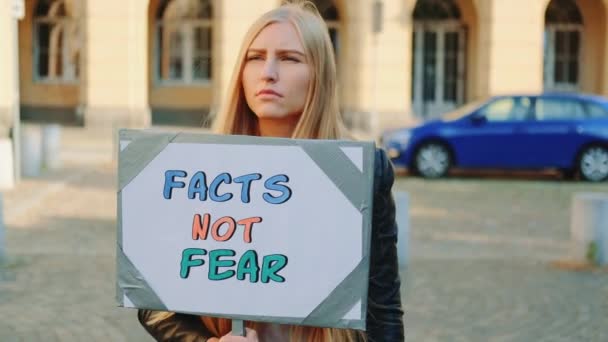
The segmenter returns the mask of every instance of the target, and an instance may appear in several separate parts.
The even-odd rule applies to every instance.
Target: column
[[[504,93],[517,92],[540,92],[543,88],[543,37],[545,1],[513,0],[509,1],[497,0],[477,1],[479,12],[479,42],[478,57],[479,79],[476,92],[480,98]]]
[[[86,126],[93,128],[131,127],[147,127],[150,122],[150,112],[148,102],[148,71],[147,0],[107,0],[103,1],[86,1],[84,69],[81,93],[81,108]]]
[[[2,89],[0,92],[0,139],[8,137],[10,128],[13,121],[13,108],[15,100],[14,78],[17,67],[17,62],[14,58],[14,49],[16,44],[14,42],[14,25],[10,10],[10,1],[0,1],[0,51],[3,51],[0,54],[0,84],[2,84]]]
[[[412,27],[411,12],[414,0],[383,0],[382,31],[378,33],[372,32],[373,9],[371,1],[348,2],[345,6],[355,6],[347,11],[348,28],[347,55],[344,59],[348,66],[343,66],[340,70],[351,71],[350,75],[343,74],[342,81],[346,78],[348,82],[343,83],[344,90],[342,92],[345,102],[355,114],[363,115],[365,124],[360,129],[365,130],[364,135],[371,139],[378,138],[383,131],[389,127],[402,126],[411,116],[411,61]]]

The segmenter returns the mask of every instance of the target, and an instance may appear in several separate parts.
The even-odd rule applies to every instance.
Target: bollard
[[[13,145],[11,139],[7,138],[0,138],[0,191],[5,190],[12,189],[15,184],[14,170],[13,151]]]
[[[409,260],[409,197],[408,193],[400,191],[396,191],[392,194],[394,195],[396,214],[396,220],[398,227],[398,237],[397,250],[399,265],[401,267],[406,267]]]
[[[58,124],[49,124],[42,127],[42,164],[45,168],[50,169],[55,169],[59,168],[61,164],[60,153],[61,131],[61,126]]]
[[[3,203],[3,195],[1,191],[0,193],[0,266],[5,263],[6,259],[5,248],[5,234],[4,219],[3,212],[4,214]]]
[[[590,262],[599,266],[608,265],[608,193],[578,193],[574,195],[572,206],[571,224],[570,228],[571,234],[572,253],[575,260],[583,262]]]
[[[28,124],[26,125],[22,125],[21,140],[21,171],[24,176],[35,177],[39,175],[41,170],[41,131],[39,125]]]

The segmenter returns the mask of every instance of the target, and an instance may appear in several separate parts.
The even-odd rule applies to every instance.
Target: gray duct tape
[[[369,215],[363,215],[362,257],[369,258],[372,230],[373,208],[374,191],[369,191],[367,199]],[[367,184],[374,184],[375,160],[377,154],[377,150],[373,144],[370,144],[364,147],[364,156],[363,165],[366,165],[370,167],[370,172],[367,172]],[[365,289],[362,295],[366,299],[362,301],[361,314],[361,322],[365,322],[367,313],[368,286],[366,284]],[[365,277],[366,282],[369,278],[369,259],[368,259]],[[365,327],[361,328],[365,330]]]
[[[365,183],[364,175],[343,152],[337,145],[330,145],[321,143],[318,141],[301,141],[300,146],[345,196],[357,210],[362,211],[366,209],[368,205],[365,196]]]
[[[122,191],[118,191],[117,206],[117,227],[116,238],[117,244],[116,255],[122,252]],[[118,279],[120,278],[118,272],[120,268],[119,258],[117,256],[116,261],[116,301],[122,306],[124,306],[124,294],[122,288],[120,287]]]
[[[199,134],[181,133],[172,141],[176,143],[197,143],[220,144],[243,145],[255,145],[278,146],[293,146],[297,145],[297,141],[292,139],[282,138],[263,138],[255,136],[237,135],[226,135],[204,134]]]
[[[117,250],[118,273],[118,286],[122,291],[136,307],[143,308],[154,308],[158,310],[166,311],[167,309],[161,299],[155,294],[154,290],[150,287],[145,279],[135,267],[124,253],[121,247]]]
[[[158,134],[152,135],[141,135],[132,141],[120,154],[120,167],[118,171],[118,185],[120,191],[133,180],[159,153],[175,138],[176,134]]]
[[[337,326],[347,312],[348,313],[357,302],[361,300],[362,304],[366,302],[366,297],[361,298],[361,294],[367,285],[367,277],[369,266],[369,258],[365,257],[360,262],[350,274],[331,292],[329,296],[314,309],[302,322],[303,325],[321,325],[328,324]],[[353,328],[365,329],[365,327],[358,326]],[[361,320],[359,324],[363,324]]]

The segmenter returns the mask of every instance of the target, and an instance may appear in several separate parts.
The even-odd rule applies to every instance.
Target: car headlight
[[[407,148],[409,141],[411,137],[411,132],[408,130],[399,130],[387,136],[385,140],[385,145],[393,144],[397,145],[398,148],[403,149]]]

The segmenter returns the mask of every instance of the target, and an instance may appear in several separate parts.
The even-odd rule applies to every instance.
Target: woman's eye
[[[262,60],[262,56],[260,55],[251,55],[247,57],[247,61],[258,60]]]
[[[285,56],[280,59],[292,62],[300,62],[300,60],[298,58],[289,56]]]

